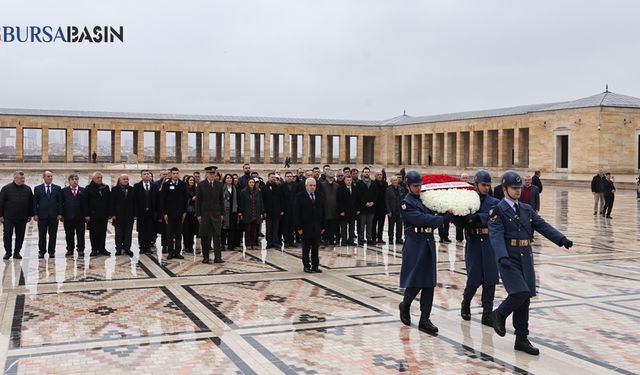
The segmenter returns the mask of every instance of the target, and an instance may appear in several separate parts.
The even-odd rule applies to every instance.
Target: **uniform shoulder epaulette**
[[[492,220],[492,222],[496,220],[498,215],[498,211],[497,213],[498,208],[496,207],[490,209],[488,215],[491,222]]]

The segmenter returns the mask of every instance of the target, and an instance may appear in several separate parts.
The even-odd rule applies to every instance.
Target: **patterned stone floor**
[[[396,307],[402,296],[398,278],[402,256],[401,245],[358,247],[327,247],[320,249],[322,274],[303,274],[298,249],[223,252],[226,264],[203,265],[200,254],[185,254],[185,260],[167,260],[163,253],[130,257],[64,258],[63,228],[59,230],[56,258],[37,260],[35,225],[29,224],[22,260],[0,262],[0,355],[6,374],[120,374],[124,373],[175,374],[360,374],[383,373],[492,374],[627,374],[640,373],[640,206],[633,192],[618,192],[612,220],[593,215],[591,193],[577,189],[562,189],[548,186],[542,196],[542,216],[573,239],[576,245],[569,252],[536,235],[534,246],[539,294],[531,303],[530,338],[542,351],[538,358],[514,352],[512,331],[502,339],[480,324],[479,296],[473,303],[471,322],[461,321],[458,310],[465,282],[464,247],[455,243],[438,245],[438,279],[432,320],[441,330],[436,338],[398,323]],[[502,286],[497,286],[496,304],[506,296]],[[413,321],[419,318],[418,302],[412,306]],[[114,234],[110,231],[107,244],[112,244]]]

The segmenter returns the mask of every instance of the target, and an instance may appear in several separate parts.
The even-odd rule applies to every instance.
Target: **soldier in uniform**
[[[529,332],[528,327],[530,298],[536,295],[536,282],[530,238],[534,230],[538,232],[558,246],[563,246],[568,249],[573,246],[573,242],[542,219],[530,205],[518,202],[522,189],[522,180],[518,173],[512,171],[508,171],[503,174],[501,181],[504,197],[489,214],[489,237],[499,265],[499,271],[508,296],[492,314],[493,326],[496,333],[500,336],[505,336],[506,332],[505,323],[507,317],[513,313],[513,325],[515,329],[516,338],[514,349],[533,355],[539,355],[539,350],[531,344],[527,338]]]
[[[437,334],[438,329],[430,320],[430,315],[436,283],[437,250],[432,231],[452,219],[450,214],[438,216],[425,207],[420,198],[422,179],[419,173],[415,171],[408,171],[405,178],[409,192],[401,202],[401,214],[405,232],[405,237],[400,278],[400,287],[405,289],[403,302],[399,303],[400,319],[405,325],[410,325],[410,305],[420,291],[422,291],[420,302],[421,316],[418,328],[422,331],[433,335]]]
[[[489,230],[487,226],[489,219],[489,213],[500,201],[488,194],[491,187],[491,176],[486,170],[480,170],[475,174],[474,185],[479,195],[481,204],[479,210],[466,218],[464,227],[466,234],[465,262],[467,273],[467,280],[463,295],[461,307],[461,318],[467,321],[471,319],[470,304],[479,286],[482,285],[482,324],[492,326],[491,314],[493,309],[493,303],[495,292],[495,286],[498,282],[498,269],[493,248],[489,240]]]

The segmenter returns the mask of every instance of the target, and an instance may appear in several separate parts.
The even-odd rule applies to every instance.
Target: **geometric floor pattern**
[[[460,298],[466,281],[463,244],[438,244],[438,286],[435,291],[432,321],[441,329],[437,338],[418,332],[419,303],[412,304],[412,326],[407,327],[398,322],[397,307],[402,295],[399,283],[402,245],[320,248],[321,274],[303,274],[299,249],[223,251],[224,264],[201,264],[201,254],[185,254],[185,259],[166,260],[166,254],[140,255],[134,245],[134,257],[65,258],[64,233],[59,227],[56,257],[42,260],[37,259],[37,231],[33,222],[28,225],[22,260],[0,262],[0,360],[7,374],[124,374],[362,374],[413,373],[461,374],[640,374],[640,206],[633,191],[618,191],[611,220],[592,215],[592,197],[588,189],[544,187],[540,215],[575,242],[571,250],[557,247],[536,233],[533,246],[538,294],[531,302],[530,340],[542,350],[538,358],[514,351],[512,321],[507,322],[508,335],[503,338],[480,324],[481,307],[478,295],[472,304],[472,321],[462,321],[459,315]],[[495,305],[505,297],[504,287],[497,285]],[[113,229],[110,225],[106,244],[113,245]]]

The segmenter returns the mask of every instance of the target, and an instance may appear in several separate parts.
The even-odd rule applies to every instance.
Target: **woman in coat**
[[[238,193],[236,187],[233,182],[233,178],[231,174],[226,174],[223,179],[224,187],[223,186],[224,206],[224,214],[222,226],[222,245],[223,249],[231,250],[235,250],[234,238],[235,240],[238,226]]]
[[[183,177],[187,187],[186,189],[187,209],[186,216],[183,223],[183,240],[185,252],[193,253],[194,249],[194,238],[198,232],[198,222],[195,215],[196,195],[196,188],[195,177],[191,175]]]
[[[263,217],[264,219],[264,206],[260,189],[256,185],[256,181],[253,179],[248,179],[247,186],[240,194],[239,211],[238,217],[244,225],[245,241],[246,248],[250,250],[256,249],[257,245],[257,235],[258,225]]]

